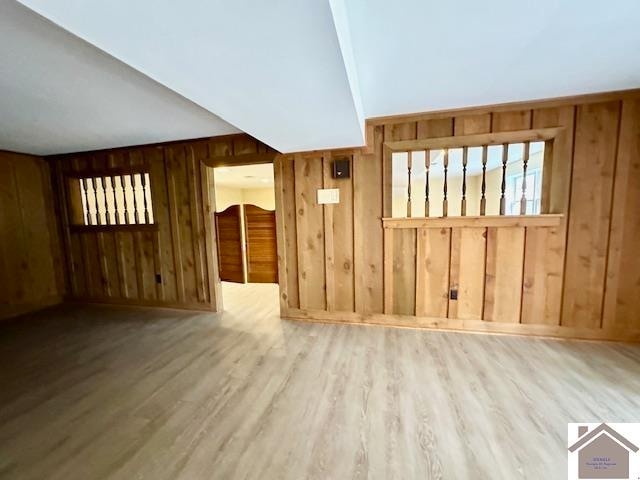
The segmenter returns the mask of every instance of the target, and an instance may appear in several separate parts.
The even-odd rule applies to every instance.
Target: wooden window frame
[[[92,231],[99,232],[122,231],[158,231],[156,214],[154,210],[153,195],[150,187],[153,182],[152,175],[148,168],[140,168],[100,169],[88,169],[81,172],[69,172],[64,174],[64,184],[67,194],[69,229],[74,232],[87,232]],[[121,223],[117,219],[115,223],[99,223],[95,224],[87,223],[82,190],[82,181],[97,178],[103,178],[120,177],[121,181],[126,176],[135,176],[133,175],[147,176],[149,194],[144,194],[144,202],[148,205],[151,222],[138,222],[135,213],[128,223]],[[137,214],[144,217],[145,207],[138,205]]]
[[[565,127],[553,127],[551,128],[544,128],[480,134],[440,137],[424,139],[393,141],[384,141],[383,146],[383,158],[389,177],[385,182],[384,194],[390,208],[392,200],[392,190],[393,182],[391,171],[393,153],[403,153],[417,151],[451,149],[521,143],[528,142],[545,142],[543,165],[543,173],[541,194],[540,213],[533,215],[517,215],[521,217],[537,217],[547,215],[561,215],[566,212],[550,212],[550,205],[552,165],[555,161],[553,144],[555,139],[564,132]],[[406,218],[384,217],[385,222],[396,221],[405,221],[414,218],[425,220],[464,218],[472,220],[476,218],[480,219],[490,217],[485,215],[480,216],[446,217],[412,217]],[[505,214],[498,217],[505,217]]]

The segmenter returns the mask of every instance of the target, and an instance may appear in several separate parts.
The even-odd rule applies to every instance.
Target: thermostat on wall
[[[317,204],[335,204],[339,203],[339,189],[317,189]]]

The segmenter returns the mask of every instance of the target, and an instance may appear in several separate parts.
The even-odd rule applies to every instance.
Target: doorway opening
[[[218,266],[222,287],[223,303],[228,311],[246,304],[248,299],[262,303],[269,308],[278,309],[278,264],[276,234],[274,173],[273,164],[261,164],[217,167],[213,169],[213,196],[216,205],[214,223],[216,229]]]

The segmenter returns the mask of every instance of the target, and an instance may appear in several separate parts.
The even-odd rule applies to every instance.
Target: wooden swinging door
[[[215,214],[215,222],[217,237],[219,272],[220,280],[240,283],[245,283],[245,278],[243,262],[241,209],[240,205],[232,205],[223,211]]]
[[[244,216],[248,283],[278,283],[278,264],[276,234],[275,212],[252,205],[244,205]]]

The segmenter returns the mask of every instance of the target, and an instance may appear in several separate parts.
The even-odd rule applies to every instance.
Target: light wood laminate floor
[[[567,421],[638,421],[640,417],[640,346],[611,343],[594,343],[358,326],[313,324],[282,321],[277,317],[277,291],[273,285],[224,285],[227,312],[222,315],[114,307],[67,306],[0,324],[0,478],[21,479],[296,479],[519,479],[566,479],[566,445]]]

